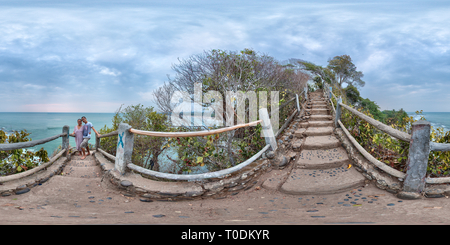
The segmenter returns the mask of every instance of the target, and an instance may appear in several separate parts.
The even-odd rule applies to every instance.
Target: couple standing
[[[82,156],[81,159],[85,159],[90,153],[88,145],[88,142],[91,137],[91,128],[96,134],[98,138],[101,135],[94,128],[92,123],[87,121],[86,117],[84,116],[77,120],[78,125],[76,126],[75,127],[72,135],[75,136],[76,146],[79,155]],[[85,149],[83,148],[86,148],[87,153],[85,153]],[[82,123],[83,122],[86,124],[82,125]]]

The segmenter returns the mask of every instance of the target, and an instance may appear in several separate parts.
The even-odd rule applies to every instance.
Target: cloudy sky
[[[150,92],[167,80],[167,74],[174,76],[171,65],[194,54],[213,49],[238,51],[248,47],[281,61],[296,57],[325,67],[329,58],[345,54],[350,55],[358,70],[363,72],[366,86],[360,89],[362,97],[374,100],[383,109],[396,109],[434,111],[450,111],[450,1],[271,1],[215,0],[193,1],[172,0],[150,1],[84,1],[38,1],[0,0],[0,112],[113,112],[122,104],[128,105],[135,104],[153,105]]]

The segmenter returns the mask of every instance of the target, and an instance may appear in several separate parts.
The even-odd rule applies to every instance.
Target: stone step
[[[300,126],[315,127],[323,127],[334,126],[334,121],[330,120],[326,121],[312,121],[308,122],[308,124],[307,125],[303,124]]]
[[[322,104],[318,105],[314,105],[310,107],[313,109],[326,109],[327,107],[327,105],[325,104]]]
[[[331,194],[338,193],[350,190],[354,188],[360,187],[365,185],[365,178],[353,168],[347,169],[347,166],[343,167],[321,170],[297,169],[293,169],[279,189],[283,193],[296,195],[325,194]]]
[[[307,136],[317,136],[328,135],[333,134],[333,127],[309,127],[303,132],[298,132]],[[294,135],[297,136],[297,134]]]
[[[341,146],[336,148],[325,150],[302,150],[294,164],[296,168],[307,169],[322,169],[337,168],[345,165],[346,167],[350,162],[346,150]]]
[[[324,104],[328,103],[324,100],[310,100],[309,103],[310,104],[314,105],[315,104]]]
[[[303,144],[302,149],[307,150],[311,150],[330,149],[335,148],[341,146],[341,142],[333,135],[327,135],[325,136],[312,136],[306,137],[306,138]]]
[[[78,167],[74,167],[66,166],[61,174],[65,177],[84,178],[99,178],[102,176],[102,172],[100,168],[101,167],[86,167],[82,168]]]
[[[310,123],[312,121],[322,121],[331,120],[334,118],[330,115],[310,115],[309,119]]]
[[[311,108],[313,109],[309,109],[305,110],[311,112],[311,115],[327,115],[329,114],[328,109],[324,108]]]

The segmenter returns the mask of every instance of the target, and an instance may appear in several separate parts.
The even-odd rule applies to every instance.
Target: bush
[[[35,152],[30,151],[25,149],[19,149],[7,151],[0,151],[0,174],[1,176],[13,174],[28,170],[40,165],[41,162],[49,162],[47,151],[42,148]],[[19,132],[15,131],[8,136],[3,130],[0,130],[0,143],[10,143],[27,142],[32,140],[28,138],[29,134],[24,130]]]

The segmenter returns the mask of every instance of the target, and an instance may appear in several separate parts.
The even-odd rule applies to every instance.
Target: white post
[[[341,108],[340,104],[342,101],[341,97],[339,97],[336,104],[336,111],[335,124],[335,128],[340,128],[340,126],[338,122],[339,119],[340,121],[341,113]]]
[[[297,110],[300,115],[300,110],[299,99],[298,94],[296,94],[297,109]]]
[[[404,179],[403,191],[408,192],[421,193],[425,187],[425,183],[428,161],[430,150],[430,123],[427,121],[420,120],[412,124],[412,128],[410,144],[409,153],[407,163],[407,170],[405,180]]]
[[[118,140],[116,153],[115,164],[115,169],[119,171],[122,174],[124,174],[126,170],[128,162],[129,163],[131,163],[131,158],[133,149],[134,139],[134,135],[128,131],[131,129],[131,126],[125,123],[121,123],[119,124],[118,135]]]
[[[274,135],[270,121],[269,115],[267,109],[268,108],[263,108],[259,109],[259,118],[263,120],[262,123],[262,132],[266,142],[266,144],[270,144],[271,145],[271,149],[272,151],[276,151],[277,147],[276,139]]]

